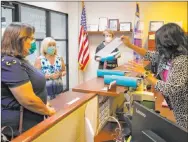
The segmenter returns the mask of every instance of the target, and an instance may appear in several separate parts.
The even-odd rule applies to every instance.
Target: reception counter
[[[103,78],[97,78],[97,77],[78,85],[74,87],[71,91],[63,93],[56,98],[50,102],[55,109],[56,109],[57,113],[25,132],[13,140],[13,142],[65,142],[100,142],[113,139],[112,134],[109,130],[108,127],[104,127],[106,124],[101,118],[104,119],[109,115],[113,115],[118,107],[123,105],[125,98],[124,93],[127,89],[126,87],[118,86],[117,87],[116,91],[108,91],[103,88],[108,87],[104,83]],[[154,92],[156,99],[155,108],[159,111],[161,115],[174,122],[176,122],[172,111],[167,108],[162,107],[161,104],[164,99],[160,93]],[[123,65],[115,69],[125,71],[127,70]],[[107,116],[106,115],[105,111],[109,111]],[[135,76],[135,73],[130,75]],[[100,111],[102,107],[104,110]],[[102,118],[101,114],[105,117]],[[106,104],[110,104],[109,106]]]
[[[94,93],[81,93],[69,91],[70,92],[63,93],[61,94],[56,98],[50,102],[55,109],[56,109],[57,113],[50,117],[46,119],[42,122],[22,134],[11,141],[14,142],[64,142],[84,142],[85,136],[84,117],[86,105],[88,102],[96,96]]]

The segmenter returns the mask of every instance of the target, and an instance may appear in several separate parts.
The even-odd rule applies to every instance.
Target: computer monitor
[[[133,142],[188,142],[188,131],[184,129],[163,117],[158,114],[152,110],[147,108],[141,104],[135,101],[133,105],[133,111],[132,130],[132,134]]]

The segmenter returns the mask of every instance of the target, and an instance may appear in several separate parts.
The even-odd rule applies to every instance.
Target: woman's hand
[[[101,59],[101,57],[97,57],[96,60],[96,61],[100,61]]]
[[[56,113],[55,109],[52,107],[47,103],[46,107],[48,108],[49,114],[47,115],[51,116]]]
[[[47,107],[49,112],[49,116],[51,116],[57,112],[55,110],[49,102],[47,102],[46,107]]]
[[[131,44],[130,40],[128,36],[122,36],[120,37],[122,41],[125,45],[129,47]]]
[[[51,107],[53,106],[48,102],[47,102],[46,106]]]
[[[46,74],[45,77],[46,79],[50,79],[52,76],[50,74]]]
[[[60,72],[55,72],[57,73],[53,73],[51,76],[51,77],[53,80],[57,79],[61,76]]]
[[[141,64],[139,64],[133,61],[129,61],[125,66],[128,71],[132,71],[140,74],[140,75],[144,75],[144,74],[146,71],[143,65]]]
[[[54,79],[54,80],[66,75],[66,71],[62,71],[64,72],[56,72],[51,75],[51,78]]]
[[[61,76],[65,76],[66,75],[66,71],[61,72],[63,73],[59,72],[61,73]]]

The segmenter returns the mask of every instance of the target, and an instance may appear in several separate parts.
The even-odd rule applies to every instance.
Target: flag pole
[[[80,70],[81,69],[80,65],[78,65],[79,67],[78,67],[78,83],[80,84],[81,83],[81,80],[83,81],[83,72]],[[82,11],[84,7],[84,1],[81,1],[82,2]],[[79,50],[78,50],[78,54],[79,54]],[[78,64],[79,64],[79,61]],[[82,77],[81,77],[82,76]],[[82,79],[81,79],[82,78]]]
[[[134,26],[132,34],[132,44],[134,44],[134,40],[135,30],[135,25],[136,17],[136,13],[135,11],[134,20]],[[133,51],[133,62],[135,59],[135,55],[136,57],[135,52],[135,51]],[[136,9],[137,7],[137,1],[136,3]],[[136,54],[137,54],[137,53],[136,52]]]
[[[78,73],[78,83],[81,84],[79,83],[83,82],[84,78],[84,74],[82,70],[81,72],[81,68],[79,64]],[[80,1],[82,2],[81,5],[82,5],[81,9],[83,10],[84,6],[84,1]],[[81,14],[82,16],[82,13]],[[79,50],[78,51],[79,53]]]
[[[82,1],[82,10],[84,6],[84,1]]]
[[[134,32],[135,28],[135,24],[136,18],[136,13],[135,11],[134,20],[134,26],[132,36],[132,42],[134,45],[134,34],[135,30]],[[137,7],[137,1],[136,3],[136,9]]]

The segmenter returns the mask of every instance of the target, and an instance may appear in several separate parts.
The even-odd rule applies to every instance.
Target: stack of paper
[[[112,53],[113,54],[112,52],[122,44],[122,42],[120,38],[116,38],[108,44],[101,50],[95,55],[101,57],[106,57],[110,55]],[[113,53],[115,54],[117,54],[117,53]]]

